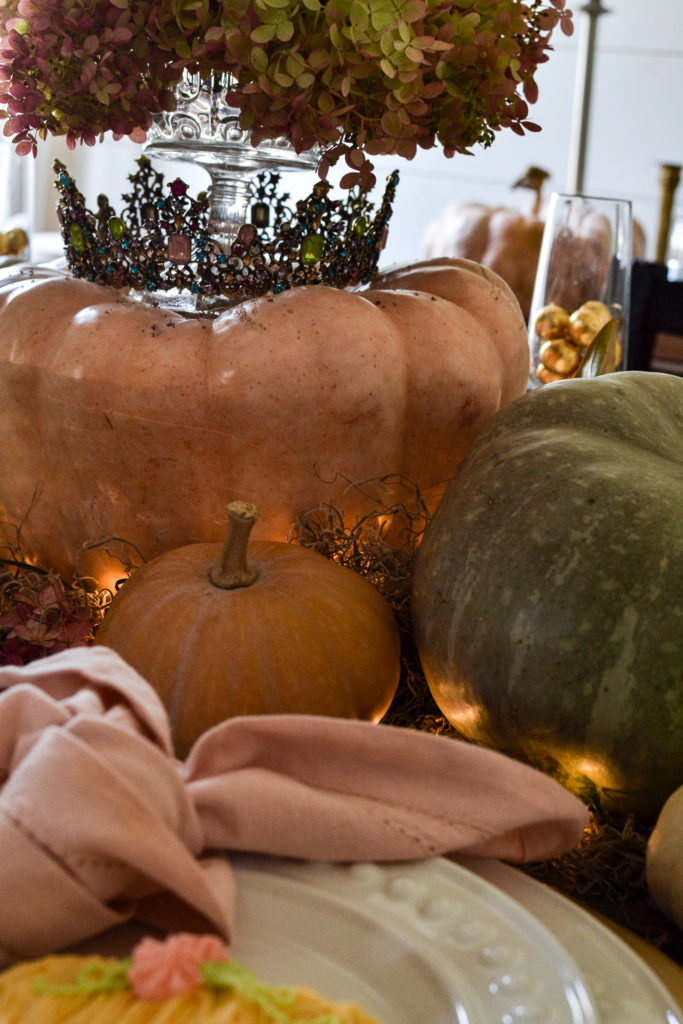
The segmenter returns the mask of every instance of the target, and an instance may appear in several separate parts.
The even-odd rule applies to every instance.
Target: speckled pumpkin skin
[[[437,703],[458,729],[474,741],[500,749],[546,770],[605,812],[653,819],[670,793],[683,783],[683,378],[654,373],[624,372],[591,379],[560,382],[530,393],[497,415],[470,449],[428,527],[415,564],[413,599],[415,634],[424,670]]]
[[[301,288],[237,305],[214,320],[191,319],[138,302],[116,291],[44,269],[15,271],[0,281],[0,436],[3,444],[0,507],[0,538],[14,539],[13,527],[22,522],[21,541],[28,556],[69,576],[73,568],[98,573],[83,556],[83,545],[114,534],[137,546],[147,558],[183,544],[222,538],[227,503],[245,497],[262,509],[255,537],[283,541],[298,513],[332,501],[352,521],[397,497],[376,483],[388,474],[405,474],[434,505],[468,447],[497,409],[524,393],[529,369],[526,328],[516,299],[504,281],[479,265],[461,260],[438,260],[386,272],[372,289],[359,294],[320,286]]]

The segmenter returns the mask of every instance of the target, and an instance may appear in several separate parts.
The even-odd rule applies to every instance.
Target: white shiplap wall
[[[683,165],[683,0],[604,0],[609,12],[599,15],[584,193],[632,199],[634,213],[646,230],[649,259],[654,255],[660,200],[660,164]],[[509,186],[531,163],[550,171],[549,190],[566,191],[573,114],[579,32],[587,19],[579,2],[574,4],[576,31],[570,39],[558,31],[553,38],[555,50],[538,74],[540,97],[530,117],[542,126],[543,131],[520,138],[510,131],[500,133],[491,148],[448,160],[437,150],[421,153],[411,162],[382,159],[375,162],[382,177],[397,165],[401,179],[384,265],[419,258],[424,227],[450,202],[475,199],[491,205],[517,206],[525,198]],[[44,231],[55,228],[51,165],[55,153],[74,169],[90,203],[101,190],[117,198],[126,188],[126,177],[140,148],[127,142],[109,143],[68,155],[59,141],[44,146],[35,165],[35,229]],[[683,183],[677,193],[677,206],[683,215]],[[292,192],[300,190],[292,181]]]

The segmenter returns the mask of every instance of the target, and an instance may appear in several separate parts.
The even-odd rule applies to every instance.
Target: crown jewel
[[[390,175],[377,213],[362,189],[353,189],[344,201],[327,198],[332,186],[326,181],[317,181],[309,197],[296,203],[294,211],[287,206],[288,193],[278,194],[279,174],[269,171],[258,174],[249,184],[250,220],[240,226],[233,241],[222,245],[209,232],[209,198],[205,191],[193,198],[180,177],[167,184],[144,155],[137,160],[138,170],[128,177],[133,189],[122,197],[126,205],[118,215],[105,195],[98,196],[98,213],[88,210],[83,196],[63,163],[55,160],[56,187],[60,195],[57,209],[68,265],[75,276],[120,288],[129,287],[140,292],[188,292],[198,296],[221,296],[237,301],[302,285],[321,284],[342,288],[371,282],[384,244],[398,180],[398,171]]]

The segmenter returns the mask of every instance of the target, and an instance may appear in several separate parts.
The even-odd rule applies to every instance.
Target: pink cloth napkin
[[[246,717],[227,721],[201,736],[184,764],[174,757],[165,710],[151,687],[114,652],[102,646],[62,652],[22,668],[0,668],[0,960],[7,961],[62,949],[134,917],[163,927],[214,930],[229,940],[234,902],[234,878],[226,852],[246,851],[327,861],[396,861],[459,852],[520,862],[558,856],[579,842],[587,817],[586,809],[574,796],[544,774],[497,753],[445,737],[370,723],[306,716]]]

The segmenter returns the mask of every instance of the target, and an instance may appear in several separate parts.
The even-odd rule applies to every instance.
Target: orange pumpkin
[[[223,533],[224,503],[248,493],[262,510],[255,536],[283,541],[298,513],[330,501],[351,516],[366,514],[393,495],[376,482],[389,474],[402,474],[416,482],[432,507],[470,444],[494,412],[525,392],[529,359],[526,326],[508,285],[487,269],[463,260],[438,260],[389,271],[371,289],[356,293],[316,285],[238,304],[216,318],[188,318],[48,268],[23,268],[0,279],[0,435],[3,440],[3,471],[0,477],[0,529],[12,540],[11,525],[22,524],[21,541],[27,556],[69,576],[75,566],[104,580],[104,571],[95,558],[83,559],[83,548],[112,533],[137,546],[146,558],[189,542],[218,540]]]
[[[512,288],[521,306],[525,319],[529,317],[544,227],[544,205],[542,187],[549,174],[540,168],[532,167],[511,187],[529,189],[532,193],[531,205],[525,208],[490,207],[480,202],[465,202],[448,205],[425,229],[422,246],[426,258],[452,257],[472,259],[488,267],[501,276]],[[642,225],[633,221],[633,258],[644,259],[646,244]],[[601,246],[604,224],[597,222],[582,225],[587,247],[594,239],[596,250]]]
[[[167,709],[177,755],[184,758],[197,738],[207,729],[228,718],[246,714],[297,713],[377,720],[386,712],[397,687],[400,668],[399,631],[391,608],[369,580],[313,551],[282,542],[255,541],[247,550],[248,537],[257,515],[256,507],[238,501],[228,506],[229,526],[224,545],[192,544],[161,555],[138,570],[113,599],[95,640],[114,649],[154,687]]]

